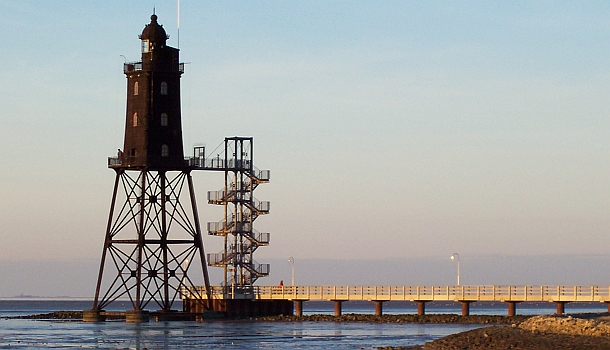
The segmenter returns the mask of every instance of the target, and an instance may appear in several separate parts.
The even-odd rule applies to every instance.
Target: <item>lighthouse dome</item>
[[[140,39],[143,41],[147,40],[151,45],[151,47],[164,47],[168,38],[168,37],[162,25],[158,24],[157,17],[154,13],[151,17],[151,22],[145,27],[140,36]]]

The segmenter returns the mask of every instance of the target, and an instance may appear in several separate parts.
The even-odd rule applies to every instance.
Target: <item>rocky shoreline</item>
[[[405,314],[391,314],[379,316],[364,314],[346,314],[339,316],[319,314],[314,315],[294,316],[290,316],[283,315],[275,316],[243,318],[234,318],[234,320],[252,320],[270,322],[358,322],[381,323],[427,323],[446,324],[450,323],[467,324],[483,324],[496,325],[521,323],[532,316],[515,316],[477,315],[463,316],[451,314],[429,314],[425,315]],[[82,320],[83,315],[83,311],[58,311],[49,313],[30,315],[4,317],[10,319],[67,320]]]
[[[251,318],[252,319],[263,321],[284,322],[359,322],[382,323],[428,323],[445,324],[449,323],[466,324],[483,324],[496,325],[520,323],[532,316],[510,316],[484,315],[474,315],[464,316],[452,314],[428,314],[424,315],[410,314],[389,314],[380,316],[364,314],[345,314],[340,316],[316,314],[315,315],[293,316],[286,316],[282,315],[265,317]]]
[[[17,316],[13,316],[1,317],[7,319],[24,319],[47,320],[57,319],[62,320],[82,320],[83,316],[83,311],[57,311],[49,313],[42,314],[38,314]]]
[[[508,326],[497,326],[485,327],[451,335],[419,346],[394,347],[385,349],[457,350],[468,349],[472,350],[487,349],[528,349],[535,350],[574,349],[593,350],[610,349],[610,316],[606,314],[585,314],[573,316],[556,315],[544,316],[535,316],[518,324],[512,324]]]

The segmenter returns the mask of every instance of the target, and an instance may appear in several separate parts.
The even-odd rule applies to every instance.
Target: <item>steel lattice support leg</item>
[[[148,306],[156,304],[159,311],[170,312],[173,304],[183,293],[188,293],[200,300],[211,300],[211,292],[192,179],[188,171],[180,172],[173,177],[168,176],[168,172],[134,171],[129,172],[119,169],[116,177],[97,284],[93,308],[90,312],[91,320],[97,320],[100,312],[109,304],[120,298],[130,300],[134,309],[129,312],[136,322],[142,321],[143,310]],[[189,266],[197,259],[201,260],[202,278],[205,285],[205,297],[188,274]],[[184,206],[181,200],[188,198],[189,205]]]

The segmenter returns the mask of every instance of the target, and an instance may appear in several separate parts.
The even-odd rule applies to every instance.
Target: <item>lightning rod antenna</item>
[[[177,47],[179,50],[180,46],[180,38],[179,34],[180,28],[180,0],[177,0]]]

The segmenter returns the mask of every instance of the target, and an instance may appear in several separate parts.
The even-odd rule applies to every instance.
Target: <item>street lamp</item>
[[[452,262],[453,261],[457,259],[457,284],[459,287],[460,283],[460,258],[458,253],[454,253],[451,257]]]
[[[291,285],[294,286],[294,258],[292,257],[291,256],[288,260],[288,261],[291,265],[292,274]]]

